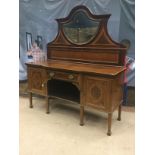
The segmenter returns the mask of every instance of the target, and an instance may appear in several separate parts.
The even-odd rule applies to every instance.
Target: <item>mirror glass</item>
[[[94,20],[89,18],[86,13],[81,10],[77,12],[72,16],[72,19],[67,23],[63,24],[63,30],[66,37],[69,41],[75,44],[79,44],[79,45],[88,43],[89,42],[94,38],[98,30],[99,25],[100,21],[101,20]]]

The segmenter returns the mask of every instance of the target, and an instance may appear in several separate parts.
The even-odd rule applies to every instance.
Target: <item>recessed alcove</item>
[[[48,95],[53,97],[53,96],[55,97],[64,99],[75,102],[80,103],[80,93],[77,87],[73,84],[71,82],[65,81],[54,79],[50,80],[47,83]]]

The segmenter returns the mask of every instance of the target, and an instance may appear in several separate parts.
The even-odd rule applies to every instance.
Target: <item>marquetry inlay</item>
[[[32,77],[31,78],[33,82],[32,83],[32,88],[37,89],[42,89],[42,77],[41,72],[37,71],[33,71],[32,73]]]
[[[91,95],[94,99],[98,99],[101,95],[101,89],[99,87],[95,86],[94,85],[91,89]]]

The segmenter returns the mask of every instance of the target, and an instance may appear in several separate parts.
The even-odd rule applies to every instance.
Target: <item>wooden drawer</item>
[[[31,92],[36,93],[41,95],[45,95],[46,93],[46,89],[45,85],[44,85],[47,78],[45,77],[47,77],[46,74],[46,70],[38,68],[32,67],[28,67],[28,90]]]
[[[109,96],[110,94],[111,80],[109,79],[98,77],[85,76],[84,79],[84,93],[85,91],[84,100],[84,104],[90,106],[95,107],[93,108],[101,109],[105,111],[109,111],[110,109],[110,98]]]
[[[50,70],[49,72],[48,70],[48,75],[50,78],[63,80],[68,81],[78,81],[78,74],[70,72],[65,72],[61,71],[63,72],[59,71],[54,71]]]

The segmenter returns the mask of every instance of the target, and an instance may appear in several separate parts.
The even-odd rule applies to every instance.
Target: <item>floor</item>
[[[19,137],[20,135],[20,155],[134,155],[135,143],[134,145],[135,138],[135,134],[134,130],[135,126],[135,114],[133,110],[126,110],[127,108],[122,111],[122,121],[117,121],[117,111],[113,114],[112,132],[112,136],[106,136],[107,128],[107,114],[98,111],[90,108],[85,109],[85,125],[80,127],[79,122],[79,108],[78,104],[72,104],[61,100],[57,100],[51,101],[51,105],[50,114],[45,114],[45,104],[43,98],[35,97],[33,99],[34,108],[32,109],[29,108],[29,101],[27,97],[20,97],[19,109],[20,119],[19,118],[20,124],[19,128],[20,130]]]

